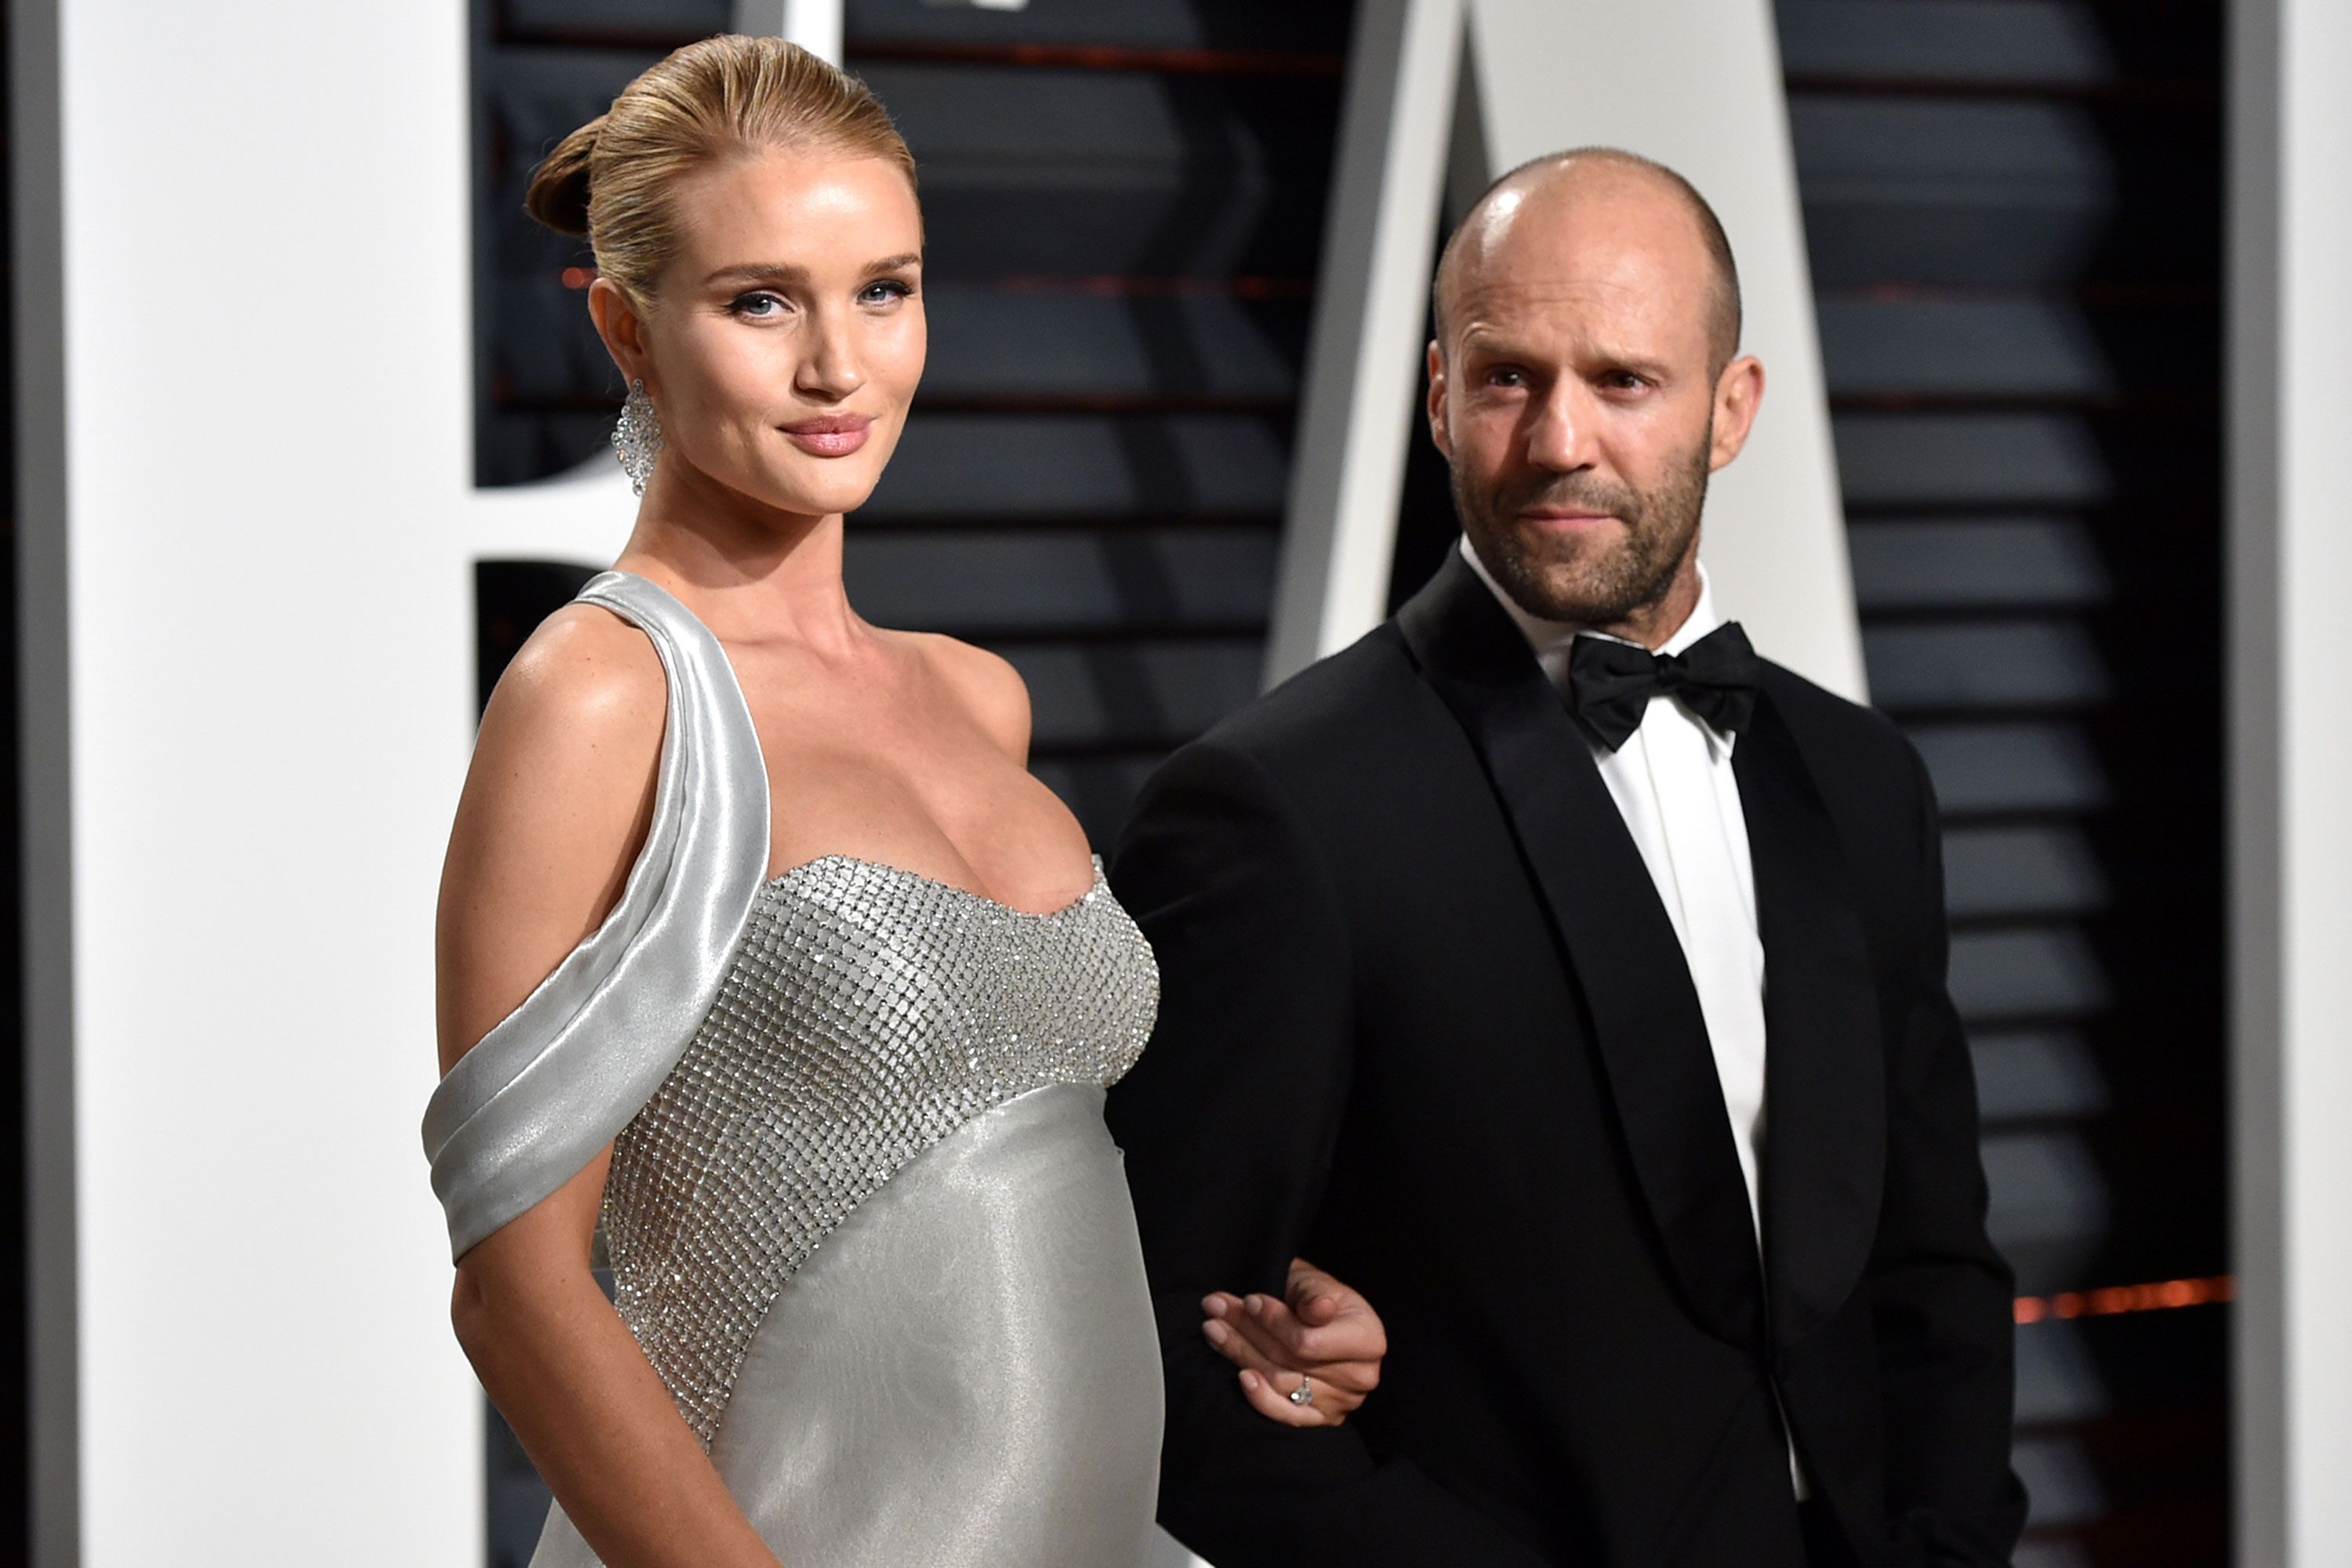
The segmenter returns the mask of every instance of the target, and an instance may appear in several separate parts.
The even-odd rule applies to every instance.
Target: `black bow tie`
[[[1723,625],[1679,655],[1654,654],[1639,646],[1596,637],[1578,636],[1571,645],[1568,691],[1572,715],[1596,742],[1613,753],[1640,725],[1651,697],[1662,693],[1675,697],[1700,719],[1721,732],[1738,733],[1752,715],[1761,665],[1738,622]]]

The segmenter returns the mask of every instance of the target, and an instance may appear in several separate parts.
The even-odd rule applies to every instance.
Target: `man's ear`
[[[1425,410],[1433,444],[1450,464],[1453,457],[1447,428],[1446,415],[1448,390],[1445,361],[1437,342],[1433,339],[1427,346],[1426,360],[1427,386],[1425,399]]]
[[[1738,456],[1752,428],[1763,397],[1766,375],[1760,362],[1751,354],[1736,358],[1719,375],[1715,387],[1713,434],[1709,463],[1710,472],[1724,468]]]
[[[651,394],[658,391],[646,337],[645,320],[630,295],[609,279],[600,277],[591,283],[587,301],[593,323],[626,384],[643,380]]]

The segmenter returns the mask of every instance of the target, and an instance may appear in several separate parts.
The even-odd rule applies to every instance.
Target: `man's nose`
[[[1590,402],[1580,383],[1563,376],[1533,412],[1528,433],[1528,458],[1535,467],[1559,472],[1571,472],[1588,466],[1591,462]]]

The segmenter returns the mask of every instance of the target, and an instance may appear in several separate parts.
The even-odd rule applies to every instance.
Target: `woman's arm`
[[[1388,1354],[1388,1330],[1363,1294],[1300,1258],[1291,1258],[1291,1275],[1280,1295],[1234,1295],[1228,1290],[1213,1290],[1200,1301],[1202,1335],[1241,1371],[1242,1396],[1258,1415],[1289,1427],[1337,1427],[1381,1386],[1381,1363]],[[1306,1401],[1297,1398],[1300,1385],[1306,1384]]]
[[[590,1275],[588,1241],[601,1200],[607,1154],[544,1201],[473,1248],[460,1260],[451,1307],[457,1334],[481,1381],[580,1533],[609,1568],[777,1568],[777,1563],[743,1515],[638,1346]]]
[[[1292,1259],[1284,1297],[1215,1291],[1202,1300],[1203,1333],[1214,1349],[1237,1368],[1242,1394],[1258,1413],[1279,1424],[1297,1426],[1339,1426],[1376,1389],[1387,1346],[1383,1323],[1363,1295],[1301,1258]],[[1295,1397],[1303,1382],[1308,1386],[1304,1404]]]
[[[444,1070],[529,994],[595,927],[616,900],[647,827],[667,701],[659,659],[645,637],[601,610],[577,605],[552,617],[519,655],[487,710],[445,866],[437,937],[439,1024]],[[611,1152],[607,1150],[554,1194],[472,1248],[458,1260],[451,1312],[457,1337],[483,1384],[574,1525],[608,1568],[778,1568],[590,1272],[591,1246]]]

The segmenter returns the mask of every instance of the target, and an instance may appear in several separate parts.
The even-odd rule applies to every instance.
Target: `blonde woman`
[[[489,702],[447,855],[438,934],[443,1079],[425,1133],[457,1264],[453,1314],[463,1348],[556,1494],[536,1568],[848,1568],[852,1564],[1132,1564],[1146,1550],[1161,1433],[1160,1354],[1120,1160],[1101,1122],[1103,1091],[1143,1050],[1157,1005],[1154,956],[1107,889],[1072,816],[1026,773],[1027,694],[1009,665],[949,638],[871,627],[847,604],[841,576],[844,518],[866,500],[895,447],[925,360],[921,226],[910,155],[861,85],[783,42],[711,38],[660,62],[551,154],[530,192],[535,216],[593,241],[599,270],[588,307],[630,390],[618,442],[643,503],[621,558],[531,637]],[[1212,1332],[1267,1416],[1302,1426],[1339,1420],[1369,1385],[1381,1349],[1377,1319],[1337,1284],[1304,1275],[1317,1331],[1266,1302],[1286,1336],[1221,1300]],[[617,1293],[609,1306],[590,1274],[600,1218]]]

